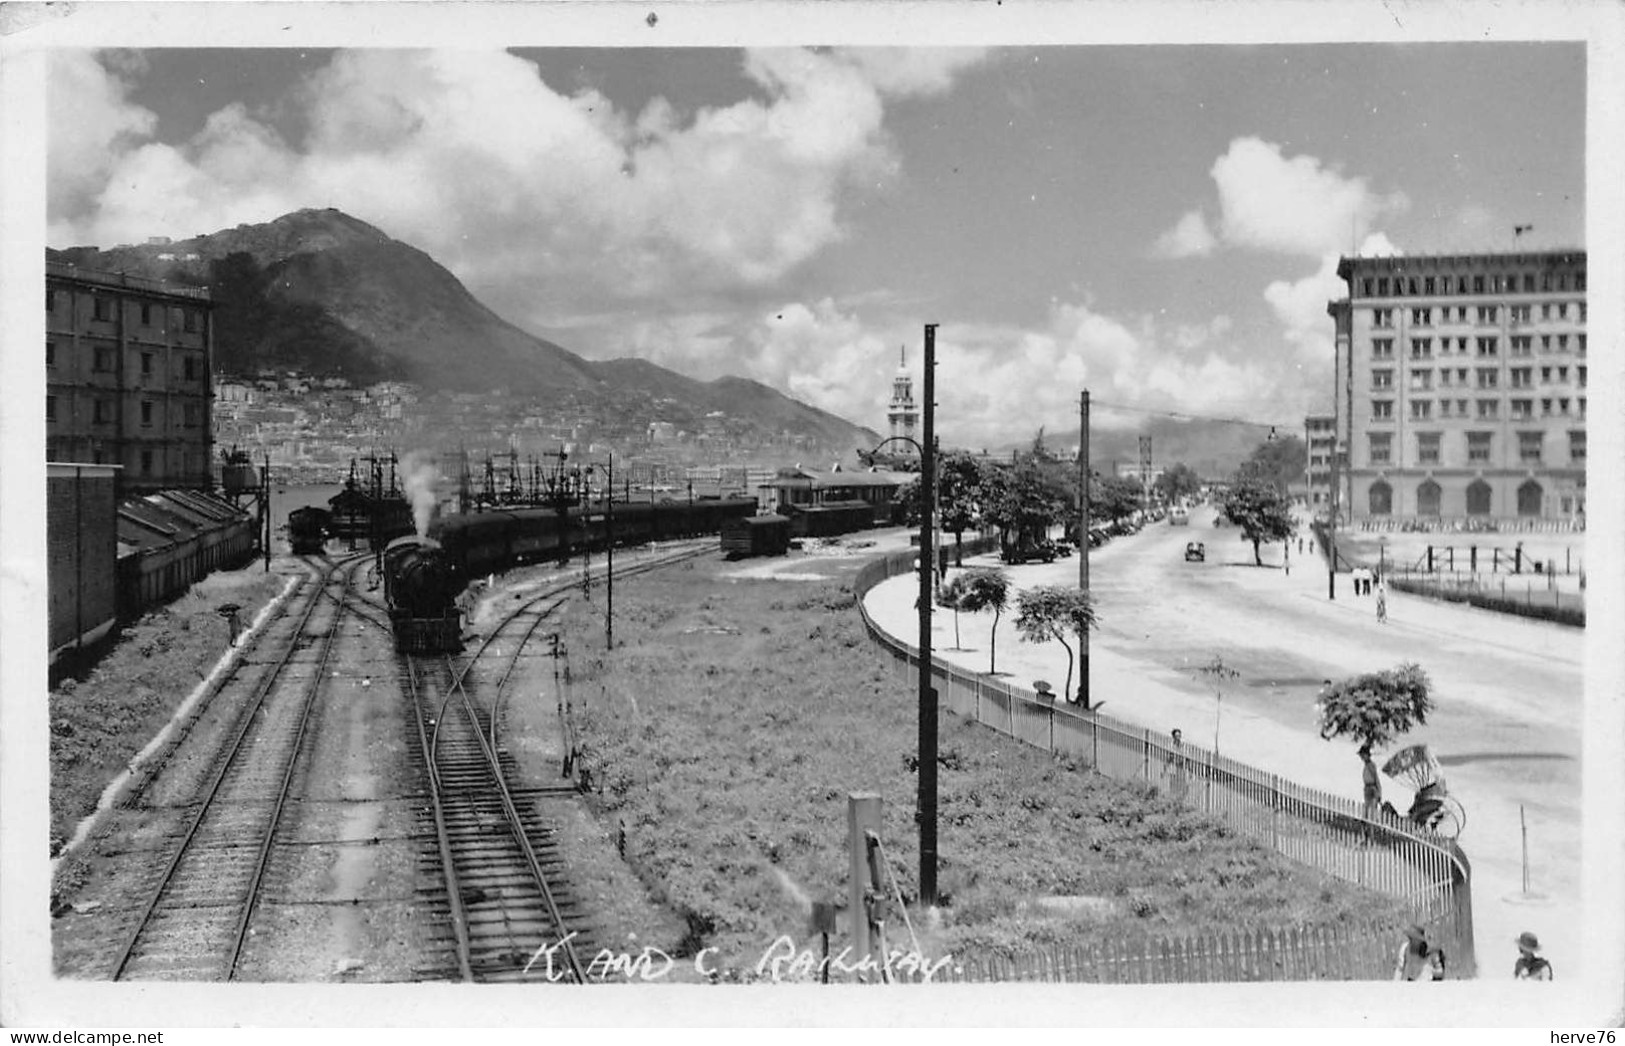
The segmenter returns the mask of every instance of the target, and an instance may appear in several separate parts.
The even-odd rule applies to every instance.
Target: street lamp
[[[937,782],[938,720],[937,693],[931,685],[931,622],[933,565],[932,524],[935,484],[934,393],[934,340],[937,324],[926,324],[923,388],[923,442],[904,436],[892,436],[876,445],[871,454],[892,441],[910,443],[921,456],[921,522],[919,540],[918,651],[918,791],[917,812],[920,835],[920,899],[923,904],[935,905],[937,898]]]

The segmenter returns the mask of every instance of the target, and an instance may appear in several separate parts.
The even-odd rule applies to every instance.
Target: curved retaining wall
[[[1469,862],[1456,842],[1398,824],[1368,820],[1358,802],[1304,786],[1188,744],[1176,753],[1152,732],[1095,712],[1084,712],[1040,698],[1035,692],[1010,682],[933,660],[931,672],[941,702],[948,710],[1044,750],[1067,755],[1114,779],[1145,781],[1287,857],[1348,882],[1375,889],[1406,901],[1450,957],[1451,972],[1473,977],[1475,970]],[[917,552],[911,550],[878,558],[861,568],[853,584],[869,636],[896,657],[901,673],[912,677],[919,667],[918,648],[880,628],[864,606],[864,595],[881,581],[915,570]],[[996,537],[965,542],[966,555],[997,548]]]

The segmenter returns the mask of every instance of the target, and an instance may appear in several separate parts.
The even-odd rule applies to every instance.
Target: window
[[[1415,308],[1411,310],[1411,321],[1413,325],[1427,326],[1432,324],[1432,310],[1429,308]]]
[[[1458,339],[1457,346],[1457,350],[1459,354],[1466,354],[1468,350],[1468,339],[1464,337]]]
[[[1442,368],[1440,371],[1440,386],[1448,388],[1452,383],[1452,370],[1449,368]]]
[[[152,306],[150,303],[142,303],[140,307],[141,313],[141,324],[144,326],[151,326]]]
[[[1566,366],[1559,366],[1557,369],[1557,375],[1559,383],[1567,383],[1569,368]]]
[[[56,346],[54,342],[47,341],[46,346],[45,361],[45,365],[49,368],[56,366]]]
[[[93,298],[93,316],[96,321],[107,321],[113,318],[112,300],[96,294]]]
[[[1540,463],[1543,447],[1544,433],[1539,431],[1518,433],[1520,461],[1528,463]]]
[[[1564,352],[1568,351],[1569,336],[1566,334],[1559,334],[1557,337],[1557,351]]]
[[[1369,461],[1370,465],[1387,464],[1391,461],[1392,435],[1387,433],[1369,434]]]
[[[1577,334],[1577,353],[1582,355],[1586,353],[1587,347],[1587,334]]]
[[[1542,398],[1540,402],[1541,404],[1541,413],[1543,417],[1549,417],[1552,412],[1553,399],[1549,398]]]
[[[1498,352],[1498,339],[1494,337],[1479,337],[1477,340],[1477,354],[1481,357],[1497,356]]]
[[[1576,368],[1577,372],[1577,382],[1579,387],[1584,388],[1587,384],[1587,374],[1588,368],[1585,366],[1580,366]]]
[[[1571,463],[1584,463],[1586,459],[1586,430],[1572,430],[1568,433],[1569,439],[1569,456]]]
[[[1367,277],[1362,280],[1362,297],[1369,297],[1373,296],[1374,290],[1374,282],[1372,278]]]
[[[1467,436],[1468,446],[1468,462],[1489,462],[1491,455],[1491,447],[1492,433],[1486,432],[1469,432]]]
[[[1380,308],[1372,310],[1372,323],[1375,328],[1388,328],[1392,327],[1393,312],[1392,308]]]
[[[1549,320],[1551,317],[1551,303],[1543,303],[1541,307],[1541,316],[1542,320]]]
[[[1551,344],[1551,335],[1541,335],[1541,349],[1544,354],[1550,352]]]
[[[190,428],[195,428],[199,426],[201,414],[201,408],[200,404],[193,402],[188,402],[184,404],[184,426]]]
[[[1533,293],[1535,290],[1535,279],[1533,273],[1525,273],[1523,276],[1523,291],[1526,293]]]
[[[142,450],[140,456],[140,465],[142,474],[148,475],[152,474],[153,456],[153,452],[150,450]]]
[[[1582,323],[1587,321],[1587,302],[1578,302],[1578,321]]]
[[[1422,358],[1430,358],[1432,353],[1432,338],[1413,338],[1411,341],[1411,358],[1415,359]]]
[[[1485,283],[1483,275],[1475,275],[1472,280],[1473,294],[1483,294],[1485,289]],[[1484,310],[1480,309],[1481,317]]]
[[[1551,383],[1553,368],[1549,366],[1542,366],[1540,369],[1542,385]]]
[[[1440,413],[1440,418],[1451,418],[1453,401],[1449,399],[1443,399],[1439,401]]]
[[[1498,417],[1498,409],[1499,403],[1495,400],[1477,400],[1477,417],[1480,419],[1493,419]]]
[[[1510,386],[1514,388],[1526,388],[1532,385],[1532,367],[1514,367],[1509,370]]]
[[[140,405],[140,424],[145,427],[151,427],[153,419],[153,405],[152,401],[143,400]]]
[[[1390,296],[1390,280],[1385,277],[1378,280],[1378,296],[1385,297]]]
[[[1561,415],[1568,415],[1570,411],[1570,400],[1564,397],[1557,398],[1558,410]]]
[[[1465,399],[1458,399],[1456,402],[1457,405],[1456,410],[1457,415],[1464,418],[1468,416],[1468,405],[1469,401]]]
[[[1586,275],[1583,271],[1575,275],[1575,289],[1583,292],[1586,288]]]
[[[1436,432],[1418,433],[1418,465],[1438,464],[1440,460],[1440,434]]]
[[[1394,403],[1390,400],[1371,400],[1372,416],[1374,420],[1390,420],[1393,416],[1392,408]]]
[[[108,423],[111,419],[111,414],[110,403],[104,399],[96,399],[93,403],[93,421],[96,423]]]
[[[1499,372],[1493,368],[1477,368],[1477,387],[1483,389],[1494,388],[1498,387],[1498,380]]]
[[[1427,420],[1432,418],[1432,401],[1426,400],[1412,400],[1410,403],[1410,417],[1415,420]]]
[[[1393,355],[1393,338],[1377,338],[1372,341],[1372,359],[1391,359]]]
[[[152,374],[154,356],[152,352],[141,352],[141,372],[144,376]]]
[[[1497,323],[1498,318],[1498,307],[1494,306],[1479,306],[1477,310],[1478,322],[1480,325]]]
[[[184,359],[183,368],[185,381],[195,380],[197,367],[196,369],[197,357],[188,354]]]
[[[1411,370],[1410,377],[1410,389],[1415,390],[1428,390],[1432,388],[1433,373],[1430,369]]]
[[[1559,319],[1566,319],[1568,312],[1568,306],[1566,302],[1561,302],[1557,304],[1557,314]]]
[[[1529,420],[1532,416],[1533,401],[1529,399],[1512,399],[1509,404],[1512,420]]]
[[[202,327],[202,315],[199,310],[189,309],[183,310],[184,318],[184,328],[187,333],[194,333],[200,331]]]
[[[1577,402],[1578,408],[1578,416],[1582,418],[1586,417],[1586,404],[1587,402],[1585,397],[1580,397]]]
[[[46,399],[46,421],[56,421],[56,396],[47,394]]]
[[[1429,276],[1424,278],[1424,293],[1432,296],[1435,292],[1435,277]]]
[[[1531,322],[1531,306],[1526,304],[1511,306],[1509,310],[1510,314],[1510,319],[1513,324],[1526,323]]]
[[[1521,336],[1514,336],[1510,338],[1510,354],[1516,356],[1529,356],[1531,353],[1531,348],[1532,340],[1530,336],[1525,335]]]
[[[1384,368],[1382,369],[1374,369],[1372,372],[1372,387],[1380,389],[1390,388],[1393,383],[1393,370]]]
[[[1465,305],[1457,308],[1457,323],[1466,323],[1468,319],[1468,309]],[[1465,288],[1462,292],[1465,293]]]
[[[98,346],[93,349],[93,370],[97,372],[109,372],[113,370],[113,355],[111,347]]]

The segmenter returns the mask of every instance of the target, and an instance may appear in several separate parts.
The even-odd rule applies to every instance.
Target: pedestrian
[[[1166,762],[1165,773],[1169,781],[1170,792],[1175,799],[1183,801],[1187,792],[1187,762],[1183,751],[1182,730],[1175,727],[1171,732],[1171,749]]]
[[[1514,973],[1515,979],[1524,979],[1548,981],[1554,979],[1551,965],[1547,960],[1536,954],[1541,947],[1535,933],[1525,931],[1516,939],[1520,954],[1515,964]]]
[[[1395,973],[1395,979],[1409,981],[1441,981],[1445,979],[1445,954],[1431,943],[1427,929],[1419,924],[1413,923],[1405,929],[1406,941],[1401,951]]]
[[[1386,586],[1380,586],[1377,592],[1376,601],[1376,613],[1379,623],[1385,624],[1387,620],[1387,611],[1386,590]]]
[[[1357,750],[1362,763],[1362,778],[1364,813],[1366,820],[1376,821],[1382,798],[1382,787],[1379,772],[1372,759],[1370,744],[1364,744]]]

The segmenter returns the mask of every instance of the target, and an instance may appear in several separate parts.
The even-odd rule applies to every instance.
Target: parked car
[[[1205,545],[1201,542],[1189,542],[1186,546],[1184,556],[1186,562],[1205,562]]]

